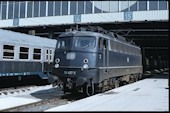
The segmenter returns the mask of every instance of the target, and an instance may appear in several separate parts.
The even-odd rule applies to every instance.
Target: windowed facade
[[[166,0],[156,0],[152,1],[148,0],[135,0],[133,1],[0,1],[0,18],[1,20],[8,19],[25,18],[40,17],[50,16],[69,15],[83,14],[100,13],[117,12],[136,11],[155,10],[167,10],[168,8],[168,1]]]

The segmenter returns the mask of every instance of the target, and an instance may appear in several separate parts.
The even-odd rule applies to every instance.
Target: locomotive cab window
[[[88,36],[86,37],[75,37],[75,47],[86,48],[95,48],[95,38],[93,37]]]
[[[3,59],[14,59],[14,46],[10,45],[3,45]]]
[[[59,49],[64,49],[72,47],[71,46],[71,44],[72,40],[71,42],[72,38],[70,37],[62,37],[58,39],[56,48]]]
[[[28,59],[29,52],[29,48],[25,47],[20,47],[20,50],[19,59]]]

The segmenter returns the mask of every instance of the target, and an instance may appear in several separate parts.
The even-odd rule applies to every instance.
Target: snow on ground
[[[150,79],[144,79],[140,81],[130,84],[111,90],[104,93],[99,94],[86,98],[76,101],[65,105],[59,106],[45,111],[169,111],[169,92],[168,79],[154,78],[153,79],[149,78]]]

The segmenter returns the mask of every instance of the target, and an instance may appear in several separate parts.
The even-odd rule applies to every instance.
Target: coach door
[[[52,69],[51,69],[53,58],[53,50],[49,48],[46,48],[45,51],[45,61],[44,68],[45,70],[44,71],[48,73],[50,73]]]

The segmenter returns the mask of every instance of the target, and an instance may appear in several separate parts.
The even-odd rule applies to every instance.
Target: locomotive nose
[[[83,77],[78,77],[76,81],[77,86],[81,86],[84,85],[87,81],[87,79]]]

